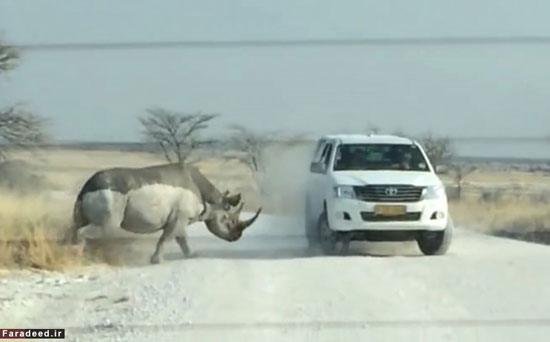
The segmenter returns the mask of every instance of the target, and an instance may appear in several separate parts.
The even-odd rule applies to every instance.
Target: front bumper
[[[422,230],[439,231],[444,230],[447,225],[448,215],[448,207],[446,199],[428,200],[424,200],[412,203],[389,203],[365,202],[360,200],[336,198],[327,203],[327,211],[329,223],[332,230],[337,231],[370,231],[374,230],[383,231],[415,231]],[[384,218],[373,214],[375,205],[406,205],[406,214],[396,219],[388,217]],[[443,216],[438,217],[435,213],[439,213]]]

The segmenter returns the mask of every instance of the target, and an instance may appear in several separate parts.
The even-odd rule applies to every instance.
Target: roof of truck
[[[393,135],[366,134],[334,134],[332,135],[325,135],[321,138],[328,139],[332,139],[337,140],[343,144],[403,144],[411,144],[415,142],[410,139]]]

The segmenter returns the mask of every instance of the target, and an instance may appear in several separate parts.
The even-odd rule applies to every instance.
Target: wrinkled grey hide
[[[151,263],[160,263],[164,242],[174,237],[186,258],[192,255],[186,239],[185,229],[190,224],[202,220],[210,232],[218,237],[227,241],[237,241],[242,235],[243,231],[255,221],[261,212],[261,207],[251,219],[244,221],[239,221],[239,215],[243,205],[240,194],[229,196],[228,192],[222,193],[195,167],[177,163],[140,168],[112,168],[99,171],[87,180],[77,197],[73,213],[74,225],[70,232],[71,243],[80,243],[82,230],[88,233],[105,233],[106,229],[121,228],[129,232],[145,234],[163,230],[151,259]]]

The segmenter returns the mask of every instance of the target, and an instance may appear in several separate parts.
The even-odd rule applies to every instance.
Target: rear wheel
[[[443,231],[427,231],[423,232],[417,237],[417,241],[419,248],[424,255],[442,255],[446,254],[450,246],[453,235],[454,229],[454,224],[450,216],[446,227]]]

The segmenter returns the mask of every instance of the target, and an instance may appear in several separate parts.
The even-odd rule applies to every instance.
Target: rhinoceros
[[[261,211],[261,206],[252,217],[244,221],[239,220],[239,216],[244,204],[240,193],[232,195],[227,191],[221,193],[196,167],[182,163],[171,163],[140,168],[129,168],[119,167],[100,170],[94,174],[85,182],[76,199],[73,211],[73,224],[68,236],[70,243],[78,244],[82,242],[82,232],[93,231],[105,234],[106,230],[119,228],[134,233],[143,234],[163,231],[149,260],[153,264],[161,263],[163,246],[165,242],[174,238],[179,245],[185,257],[191,257],[196,254],[189,249],[186,237],[186,227],[192,223],[202,221],[212,234],[229,242],[239,240],[245,229],[255,222]]]

